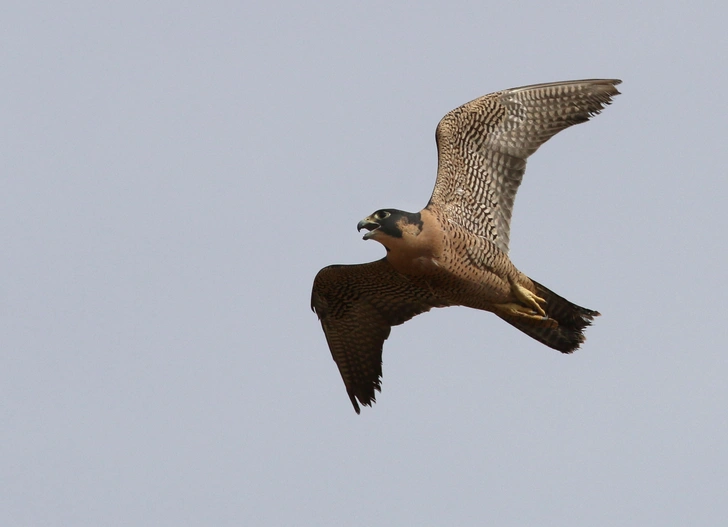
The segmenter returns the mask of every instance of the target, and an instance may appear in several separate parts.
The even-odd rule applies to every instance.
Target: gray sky
[[[634,2],[423,2],[289,2],[257,7],[245,2],[69,2],[6,2],[1,18],[0,120],[2,258],[0,404],[0,525],[315,525],[319,526],[486,525],[513,526],[720,525],[728,515],[726,260],[726,96],[726,7],[716,2],[672,2],[633,8]],[[323,265],[380,259],[384,249],[356,234],[356,222],[380,207],[417,211],[427,203],[436,177],[435,125],[446,112],[484,93],[525,84],[592,77],[621,77],[623,94],[600,117],[559,134],[532,157],[516,203],[511,233],[511,257],[520,269],[559,294],[602,313],[581,352],[566,357],[535,342],[488,313],[456,308],[432,311],[394,329],[385,346],[383,389],[375,406],[355,415],[309,302],[313,276]]]

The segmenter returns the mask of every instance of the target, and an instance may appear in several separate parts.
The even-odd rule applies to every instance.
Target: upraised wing
[[[375,391],[381,391],[382,360],[382,349],[384,341],[388,338],[392,326],[398,325],[434,307],[445,307],[433,295],[424,283],[420,283],[395,271],[385,259],[358,265],[333,265],[321,269],[315,278],[312,293],[311,306],[320,319],[332,356],[338,367],[345,384],[347,392],[356,412],[361,413],[357,399],[361,404],[369,406],[375,401]]]
[[[510,223],[514,200],[525,170],[527,158],[556,133],[573,125],[584,122],[601,111],[620,92],[614,87],[622,81],[594,79],[541,84],[505,90],[480,97],[448,113],[439,123],[436,132],[438,151],[438,175],[430,203],[440,207],[450,219],[478,235],[494,240],[498,247],[508,254]]]

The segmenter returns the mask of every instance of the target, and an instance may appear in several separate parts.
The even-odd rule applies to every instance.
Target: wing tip
[[[366,388],[362,387],[358,391],[354,389],[349,389],[347,386],[347,392],[356,413],[360,415],[361,411],[360,403],[363,406],[372,407],[375,402],[376,404],[376,392],[381,392],[381,386],[379,381]]]
[[[594,79],[586,79],[559,81],[528,85],[507,89],[497,93],[507,97],[522,92],[537,90],[546,90],[548,94],[552,89],[558,90],[570,87],[586,92],[591,92],[591,95],[606,96],[604,101],[599,101],[605,104],[610,104],[613,97],[622,93],[615,87],[623,82],[621,79],[617,79],[593,78]]]
[[[361,412],[361,410],[356,398],[353,394],[349,393],[349,397],[351,401],[355,411],[358,416]]]

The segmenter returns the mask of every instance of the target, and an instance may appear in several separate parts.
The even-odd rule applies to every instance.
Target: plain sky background
[[[473,525],[523,526],[724,525],[728,514],[728,326],[726,262],[727,10],[721,2],[285,2],[7,2],[0,15],[0,157],[0,270],[0,522],[3,526],[278,525],[340,526]],[[559,134],[532,157],[514,209],[510,256],[521,270],[573,302],[602,311],[580,352],[566,357],[526,337],[491,314],[459,308],[437,309],[395,329],[385,345],[383,389],[375,406],[355,415],[309,300],[313,276],[323,265],[378,260],[384,249],[355,232],[357,221],[381,207],[418,211],[429,199],[436,173],[435,125],[446,112],[484,93],[527,84],[590,77],[622,78],[621,94],[598,118]]]

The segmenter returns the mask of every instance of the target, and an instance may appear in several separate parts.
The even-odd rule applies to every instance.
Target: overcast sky
[[[722,525],[728,515],[728,356],[725,144],[728,135],[726,6],[719,2],[508,2],[185,2],[70,2],[5,2],[0,19],[1,268],[0,295],[0,524],[56,526],[144,525],[325,526],[488,525],[509,526]],[[593,77],[622,78],[621,95],[597,118],[557,135],[532,157],[516,202],[511,232],[511,258],[522,271],[573,302],[601,311],[582,350],[565,357],[518,332],[492,314],[460,308],[437,309],[394,329],[385,345],[383,390],[374,406],[355,415],[309,300],[313,276],[325,264],[367,262],[383,256],[381,244],[362,241],[355,224],[380,207],[418,211],[429,199],[436,173],[435,125],[446,112],[482,94],[526,84]]]

